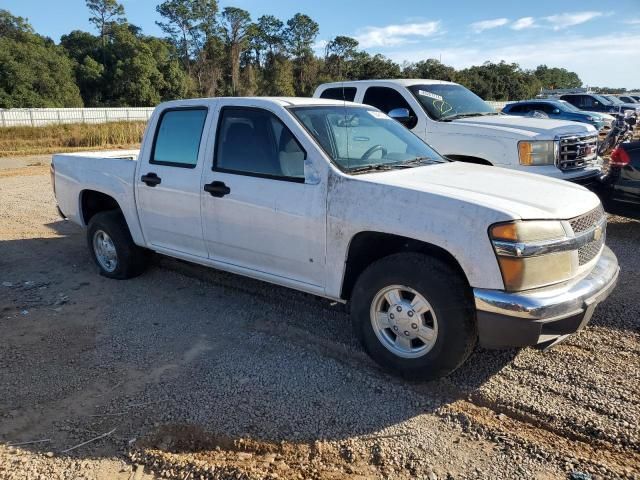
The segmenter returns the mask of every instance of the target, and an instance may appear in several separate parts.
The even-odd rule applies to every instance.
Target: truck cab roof
[[[213,103],[220,100],[231,101],[236,101],[240,105],[254,104],[257,106],[276,105],[281,107],[302,106],[344,105],[344,101],[318,98],[298,97],[206,97],[202,98],[175,100],[162,103],[158,107],[162,109],[179,107],[181,106],[208,103]],[[353,103],[353,106],[362,106],[362,105]]]
[[[381,85],[390,84],[398,85],[407,87],[415,85],[447,84],[457,85],[455,82],[427,79],[377,79],[375,80],[360,80],[326,83],[317,88],[324,89],[339,86],[351,86],[371,84]]]

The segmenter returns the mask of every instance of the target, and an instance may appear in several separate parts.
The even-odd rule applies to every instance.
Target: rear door
[[[168,254],[177,253],[207,258],[207,251],[203,236],[200,204],[201,200],[201,178],[205,147],[209,108],[207,104],[195,105],[176,108],[168,108],[162,112],[154,126],[146,133],[153,136],[152,145],[145,145],[148,154],[142,160],[136,180],[137,202],[142,229],[147,243],[159,250],[166,250]]]

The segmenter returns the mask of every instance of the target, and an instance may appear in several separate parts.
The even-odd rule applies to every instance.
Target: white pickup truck
[[[606,216],[597,196],[581,186],[537,175],[446,160],[398,123],[373,107],[322,99],[272,98],[217,98],[168,102],[157,107],[149,122],[140,151],[54,155],[52,165],[53,185],[61,215],[86,228],[89,249],[102,275],[122,280],[142,273],[150,251],[255,278],[349,304],[355,332],[371,356],[383,366],[410,378],[435,378],[451,372],[466,360],[477,341],[488,347],[550,345],[586,325],[596,305],[608,295],[616,283],[619,268],[615,255],[605,245]]]
[[[602,173],[602,160],[597,155],[598,132],[592,125],[569,121],[511,116],[498,113],[479,97],[461,85],[450,82],[420,79],[404,80],[367,80],[322,84],[316,90],[313,97],[353,101],[374,106],[403,124],[443,155],[450,159],[520,170],[572,181],[585,185],[595,185]]]

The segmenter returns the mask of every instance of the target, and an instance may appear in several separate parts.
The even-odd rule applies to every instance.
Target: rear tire
[[[473,305],[466,281],[451,267],[438,259],[417,253],[398,253],[372,263],[359,277],[353,290],[351,314],[354,332],[369,355],[382,367],[409,379],[429,380],[446,376],[455,370],[469,357],[477,341],[477,330]]]
[[[91,218],[87,230],[87,239],[89,250],[93,259],[100,269],[100,274],[106,277],[116,279],[128,279],[140,275],[145,269],[148,263],[149,251],[138,246],[134,243],[123,215],[119,210],[113,210],[98,213]]]

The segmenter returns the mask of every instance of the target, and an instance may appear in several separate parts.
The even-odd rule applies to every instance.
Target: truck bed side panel
[[[54,155],[53,160],[55,167],[56,196],[58,204],[63,213],[72,221],[82,226],[86,226],[85,220],[82,215],[82,192],[88,190],[96,191],[110,196],[115,199],[122,211],[129,227],[133,239],[136,244],[144,246],[145,242],[137,215],[134,193],[134,181],[136,170],[138,151],[120,151],[118,152],[94,152],[79,154],[66,154]]]

